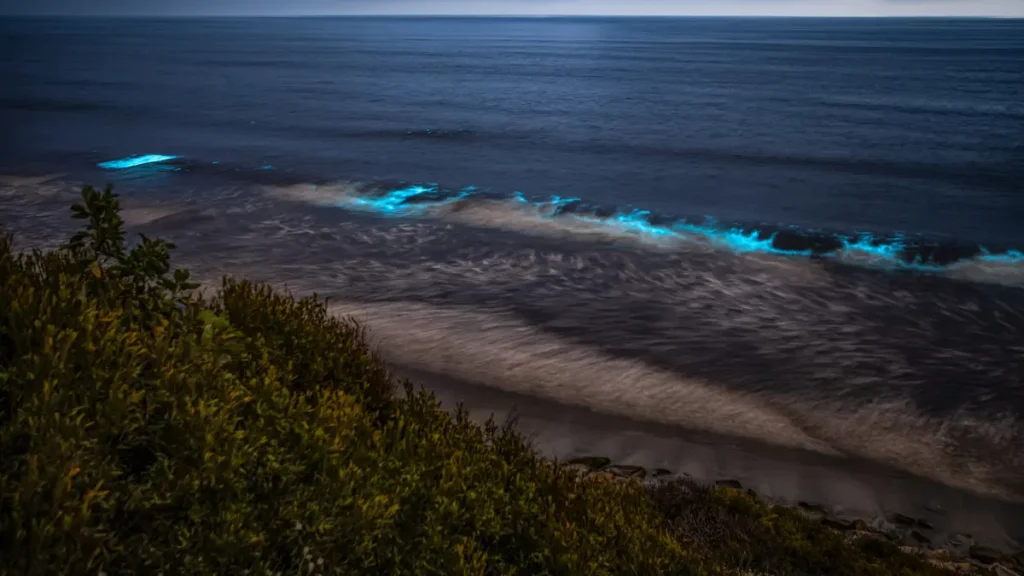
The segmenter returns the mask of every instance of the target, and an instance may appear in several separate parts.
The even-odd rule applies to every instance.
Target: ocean
[[[230,273],[329,297],[335,310],[362,318],[393,365],[480,394],[490,391],[545,406],[547,422],[581,410],[593,415],[588,426],[656,427],[665,447],[687,435],[706,435],[720,445],[760,445],[918,482],[946,505],[985,508],[1016,538],[1024,533],[1024,85],[1024,20],[531,18],[34,19],[0,19],[0,221],[25,248],[53,246],[72,229],[67,209],[81,183],[115,185],[129,229],[174,240],[176,261],[209,281]]]

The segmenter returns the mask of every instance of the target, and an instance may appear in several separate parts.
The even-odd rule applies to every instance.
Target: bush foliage
[[[911,559],[844,546],[839,538],[769,513],[772,509],[754,502],[742,506],[715,490],[685,505],[668,486],[650,492],[639,483],[582,479],[564,467],[539,457],[510,424],[477,426],[462,412],[443,412],[432,396],[391,378],[382,360],[367,347],[361,327],[351,320],[333,318],[315,297],[302,299],[230,278],[210,297],[197,294],[187,271],[170,267],[170,243],[143,237],[129,249],[115,194],[87,188],[72,213],[86,224],[63,248],[49,252],[17,253],[9,237],[0,240],[0,568],[4,574],[704,574],[743,569],[812,574],[829,573],[839,563],[860,567],[841,574],[917,573],[925,567]],[[719,538],[701,540],[698,529],[679,519],[707,516],[722,526]]]

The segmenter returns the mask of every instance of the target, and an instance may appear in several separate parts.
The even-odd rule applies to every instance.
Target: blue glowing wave
[[[791,228],[784,231],[736,226],[724,227],[709,217],[698,223],[684,219],[660,220],[647,210],[633,209],[608,213],[586,204],[579,198],[555,196],[539,199],[529,199],[520,192],[515,192],[511,199],[513,205],[529,209],[532,215],[550,219],[561,218],[616,230],[640,237],[654,239],[691,239],[695,237],[735,253],[765,253],[785,256],[830,258],[842,254],[859,256],[873,262],[896,268],[930,272],[941,271],[960,259],[976,258],[981,261],[1004,264],[1024,264],[1024,252],[1015,250],[993,253],[983,247],[961,250],[954,255],[946,254],[946,261],[937,263],[921,246],[927,246],[922,242],[909,242],[901,233],[884,238],[868,233],[849,235],[813,235]],[[339,206],[367,211],[386,216],[422,216],[426,211],[461,201],[484,197],[471,186],[453,194],[441,191],[436,184],[426,185],[412,185],[387,191],[381,194],[348,198],[339,202]]]
[[[131,156],[114,160],[102,162],[97,165],[101,168],[112,170],[119,170],[128,169],[148,164],[161,163],[176,159],[178,156],[155,154],[148,154],[144,155]]]
[[[381,195],[350,198],[338,203],[343,207],[347,207],[369,211],[388,216],[399,216],[412,215],[427,209],[453,203],[460,200],[467,198],[474,192],[475,188],[471,187],[464,189],[456,196],[443,197],[436,183],[428,186],[414,185],[399,189],[389,191]]]

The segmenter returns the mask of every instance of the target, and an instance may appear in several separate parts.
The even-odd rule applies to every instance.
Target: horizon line
[[[744,19],[810,19],[833,20],[865,20],[869,19],[888,20],[970,20],[975,19],[1024,20],[1024,16],[984,15],[841,15],[830,16],[790,14],[786,15],[758,14],[501,14],[455,13],[349,14],[326,13],[284,14],[269,13],[257,14],[109,14],[15,13],[0,13],[0,18],[166,18],[180,19],[201,18],[484,18],[507,19],[560,19],[583,18],[635,18],[692,19],[727,18]]]

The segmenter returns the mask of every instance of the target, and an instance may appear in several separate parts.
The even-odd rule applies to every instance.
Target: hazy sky
[[[1024,17],[1024,0],[0,0],[0,14],[20,14],[233,15],[366,14],[481,14],[564,15],[572,14],[647,15],[758,15],[849,16],[1005,16]]]

